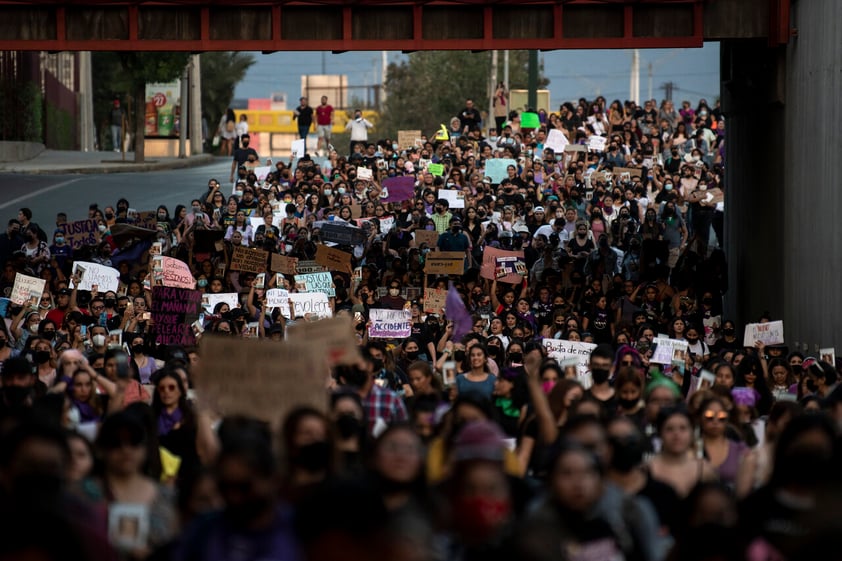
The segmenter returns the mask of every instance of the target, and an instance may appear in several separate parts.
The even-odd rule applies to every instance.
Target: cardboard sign
[[[206,293],[202,295],[202,307],[209,313],[213,313],[216,306],[220,303],[227,303],[230,309],[232,309],[240,307],[238,293]]]
[[[314,260],[299,260],[296,266],[297,274],[301,275],[322,272],[327,272],[327,269],[319,264]]]
[[[424,270],[427,275],[460,275],[464,274],[464,268],[465,254],[461,252],[449,252],[436,251],[427,253]]]
[[[380,196],[381,200],[385,202],[400,202],[413,199],[415,194],[415,179],[411,176],[396,176],[383,179],[382,184],[383,190]]]
[[[450,208],[465,208],[464,193],[460,190],[438,189],[438,197],[447,200]]]
[[[560,129],[550,129],[544,143],[544,149],[548,148],[553,150],[555,154],[559,154],[563,152],[565,148],[569,143],[568,139]]]
[[[348,245],[353,246],[365,243],[367,236],[365,232],[361,229],[346,223],[324,223],[321,228],[321,237],[326,242],[336,243],[342,245]]]
[[[745,326],[744,337],[744,347],[754,347],[757,341],[762,341],[766,346],[782,344],[785,342],[783,325],[783,321],[774,321],[765,323],[750,323]]]
[[[367,167],[357,166],[357,180],[371,181],[373,178],[373,171]]]
[[[158,222],[157,217],[157,211],[144,211],[138,212],[134,224],[141,228],[153,230],[157,230],[157,226]]]
[[[426,170],[434,176],[443,176],[444,172],[444,165],[435,163],[429,163]]]
[[[65,243],[71,246],[73,250],[77,250],[85,246],[97,244],[96,234],[98,230],[98,224],[94,218],[66,223],[61,225],[62,230],[64,231]]]
[[[612,171],[614,176],[617,181],[631,181],[631,178],[636,177],[641,178],[639,177],[645,176],[645,170],[643,170],[636,168],[618,167],[614,167]]]
[[[352,258],[351,254],[341,250],[318,244],[315,259],[316,262],[330,270],[345,272],[350,273],[352,269]]]
[[[289,300],[293,307],[294,318],[329,318],[333,316],[332,310],[327,295],[320,292],[314,293],[289,293]]]
[[[119,287],[119,273],[116,269],[95,263],[78,261],[74,263],[73,271],[80,275],[81,279],[78,288],[80,290],[91,290],[93,285],[97,285],[99,293],[103,293],[109,291],[113,291],[116,293]],[[74,288],[72,281],[71,282],[71,288]]]
[[[195,344],[195,335],[190,325],[198,319],[202,306],[202,295],[200,291],[174,287],[152,286],[152,305],[151,312],[154,325],[155,341],[157,345],[176,346],[189,346]]]
[[[443,289],[426,288],[424,294],[424,313],[431,313],[442,314],[446,303],[447,290]]]
[[[496,257],[495,276],[496,278],[500,279],[512,274],[523,276],[527,276],[528,272],[523,261],[514,256]]]
[[[422,137],[422,130],[399,130],[397,139],[399,148],[399,150],[405,150],[415,146],[416,140],[420,140]]]
[[[289,293],[287,290],[279,288],[266,290],[266,304],[267,308],[281,308],[282,312],[286,308],[286,316],[289,317]]]
[[[501,282],[516,284],[523,282],[523,277],[515,272],[510,273],[498,278],[496,274],[498,259],[505,258],[514,258],[515,261],[524,261],[524,255],[523,251],[508,251],[490,247],[486,247],[483,252],[483,261],[480,273],[481,277],[491,280],[496,279]]]
[[[601,136],[594,135],[588,138],[588,150],[596,152],[604,152],[607,140],[606,138]]]
[[[330,297],[335,297],[335,291],[332,278],[331,273],[312,273],[314,274],[296,275],[294,279],[297,287],[300,293],[302,285],[306,292],[310,293],[317,292],[323,293]]]
[[[163,285],[170,287],[188,288],[193,289],[196,283],[193,277],[189,267],[186,263],[175,258],[165,256],[161,256],[163,263]]]
[[[201,380],[197,379],[196,388],[199,402],[221,416],[245,415],[263,420],[277,430],[289,411],[296,407],[310,406],[322,411],[326,410],[327,398],[326,384],[329,373],[324,353],[314,345],[306,342],[291,345],[286,343],[255,339],[241,340],[228,337],[207,336],[202,338],[200,349],[203,364]],[[284,366],[284,375],[279,375],[279,364]],[[232,377],[232,371],[239,374]]]
[[[371,308],[369,311],[369,319],[370,321],[368,331],[369,337],[386,338],[405,338],[411,336],[411,311],[407,309],[396,310]]]
[[[592,381],[590,375],[589,365],[591,352],[596,348],[596,344],[558,339],[543,339],[543,344],[549,357],[554,358],[564,367],[569,365],[575,367],[579,381],[588,386],[592,385]]]
[[[517,163],[514,159],[500,158],[494,158],[486,161],[485,175],[491,179],[491,183],[495,185],[499,183],[508,176],[507,168],[511,165],[517,167]]]
[[[234,271],[238,271],[255,273],[259,273],[265,271],[268,255],[267,251],[256,249],[252,249],[242,246],[235,246],[231,260],[230,269]]]
[[[422,244],[426,243],[429,248],[436,247],[439,235],[435,230],[414,230],[416,247],[420,247]]]
[[[677,340],[660,337],[653,338],[654,352],[650,362],[658,364],[671,365],[673,360],[681,360],[683,363],[688,346],[688,342],[681,340]]]
[[[288,275],[295,275],[297,271],[298,258],[294,257],[290,257],[274,253],[271,256],[271,260],[270,267],[271,271]]]
[[[328,365],[333,366],[343,364],[353,364],[360,358],[355,334],[350,316],[332,318],[314,322],[298,322],[290,326],[287,332],[287,341],[291,344],[313,344],[322,355],[327,355]]]
[[[34,308],[40,304],[40,298],[45,288],[46,280],[21,274],[16,272],[13,288],[10,297],[11,302],[18,305],[26,305],[34,296]]]

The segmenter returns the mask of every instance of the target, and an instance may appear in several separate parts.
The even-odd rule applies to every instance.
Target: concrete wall
[[[0,141],[0,162],[18,162],[28,160],[34,158],[40,154],[45,148],[44,144],[31,142],[13,141]]]
[[[792,24],[798,31],[798,36],[790,41],[787,52],[786,170],[785,177],[787,188],[784,194],[784,232],[782,262],[785,330],[788,341],[807,344],[811,354],[817,345],[842,347],[842,237],[842,106],[839,93],[842,89],[842,3],[838,0],[798,0],[792,4]]]

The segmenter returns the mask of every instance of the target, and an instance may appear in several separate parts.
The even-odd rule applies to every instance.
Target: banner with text
[[[369,337],[388,338],[405,338],[411,336],[411,311],[407,309],[396,310],[371,308],[369,312]]]

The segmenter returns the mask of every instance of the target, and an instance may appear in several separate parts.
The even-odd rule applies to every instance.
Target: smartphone
[[[80,334],[83,338],[87,336],[87,326],[85,325],[81,325],[80,328]]]
[[[114,353],[114,355],[116,362],[117,375],[118,379],[128,379],[130,376],[128,361],[128,355],[122,351]]]
[[[452,360],[449,360],[443,363],[443,378],[444,386],[448,388],[455,385],[456,375],[456,362]]]
[[[151,318],[151,313],[149,312],[143,312],[140,317],[141,321],[149,321]]]
[[[359,322],[362,321],[363,317],[361,312],[355,312],[354,316],[354,320],[355,322]]]

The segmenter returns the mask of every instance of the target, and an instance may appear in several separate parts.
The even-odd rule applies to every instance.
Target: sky
[[[270,54],[254,53],[256,61],[235,91],[235,99],[268,98],[272,93],[285,92],[294,105],[301,92],[301,75],[309,74],[346,74],[350,86],[381,84],[381,51],[335,53],[325,52],[278,52]],[[558,107],[562,102],[583,97],[592,98],[599,94],[610,100],[628,100],[632,54],[632,50],[558,50],[538,53],[543,59],[545,76],[550,80],[551,107]],[[677,101],[688,99],[695,105],[700,98],[706,98],[710,102],[717,97],[719,88],[719,44],[714,42],[697,49],[662,49],[640,50],[640,92],[642,100],[649,97],[648,65],[652,65],[652,96],[659,100],[663,98],[662,84],[672,81],[676,86],[672,99]],[[407,55],[398,52],[388,52],[388,62],[397,62]],[[499,75],[502,80],[502,54]]]

